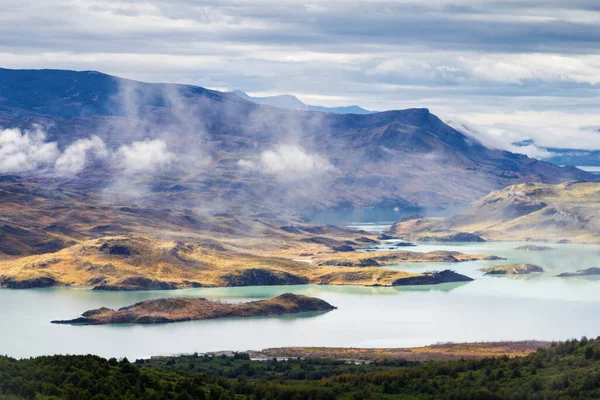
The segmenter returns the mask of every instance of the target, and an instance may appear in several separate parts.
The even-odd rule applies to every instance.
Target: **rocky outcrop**
[[[63,324],[79,324],[90,325],[131,323],[140,324],[166,323],[232,317],[249,317],[291,314],[306,312],[330,311],[337,308],[322,300],[317,298],[287,293],[271,299],[244,303],[231,304],[212,301],[202,298],[170,298],[149,300],[116,310],[103,307],[83,313],[81,317],[75,319],[52,321],[52,323]]]
[[[153,290],[170,290],[177,289],[179,286],[175,283],[149,279],[149,278],[140,276],[136,277],[131,277],[123,279],[122,281],[116,284],[95,286],[92,290],[99,291],[130,291]]]
[[[436,271],[423,273],[422,275],[406,277],[398,279],[392,282],[392,286],[428,285],[433,285],[445,283],[460,282],[466,282],[473,281],[473,279],[469,277],[450,270],[445,270],[440,272]]]
[[[38,277],[29,279],[25,279],[5,278],[0,277],[0,285],[12,289],[21,289],[44,288],[58,286],[61,284],[53,277],[47,276],[45,277]]]
[[[511,264],[509,265],[495,266],[487,268],[480,269],[480,271],[485,272],[485,275],[525,275],[533,273],[540,273],[544,272],[543,268],[533,264]]]
[[[416,245],[410,242],[399,242],[394,244],[395,247],[415,247]]]
[[[559,274],[557,277],[569,277],[590,276],[599,276],[600,274],[600,268],[596,267],[591,267],[591,268],[575,271],[577,272],[567,272]]]
[[[520,246],[515,248],[515,250],[532,251],[543,251],[556,250],[553,248],[548,246],[532,245],[523,245],[525,246]]]
[[[227,286],[262,286],[285,285],[302,285],[308,283],[308,279],[304,277],[299,276],[283,271],[262,269],[258,268],[253,268],[227,274],[221,277]]]
[[[503,258],[497,256],[483,255],[471,255],[453,251],[438,250],[425,253],[420,252],[402,251],[385,252],[379,255],[373,255],[366,253],[359,253],[340,256],[336,255],[329,258],[315,260],[313,264],[319,266],[361,267],[383,266],[403,262],[450,262],[455,263],[468,261],[487,260],[503,260]]]
[[[455,232],[457,233],[452,233],[428,236],[422,236],[419,241],[426,242],[485,242],[485,240],[479,236],[475,234],[466,232]]]

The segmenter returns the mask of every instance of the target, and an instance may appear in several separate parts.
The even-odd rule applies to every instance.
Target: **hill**
[[[21,154],[28,163],[0,164],[0,174],[24,184],[36,185],[45,189],[71,190],[115,200],[132,199],[135,203],[172,208],[192,208],[216,212],[300,214],[313,209],[385,206],[405,208],[442,207],[468,203],[495,189],[522,182],[558,183],[573,179],[596,180],[600,178],[574,168],[564,168],[508,152],[489,149],[445,124],[426,109],[411,109],[360,115],[287,110],[255,104],[230,93],[223,93],[193,86],[135,82],[92,71],[32,70],[0,70],[0,124],[5,128],[29,129],[29,133],[21,131],[0,132],[11,140],[25,143]],[[65,155],[60,163],[51,157]]]
[[[562,184],[554,185],[535,183],[516,185],[492,193],[473,203],[465,210],[454,216],[445,219],[409,218],[398,222],[390,228],[389,233],[412,240],[427,240],[463,232],[475,234],[487,240],[512,240],[519,241],[532,240],[557,242],[600,243],[600,184],[591,182],[570,182]]]
[[[464,276],[448,271],[425,273],[411,273],[380,268],[398,262],[434,262],[455,263],[473,260],[498,259],[483,255],[468,255],[456,252],[355,252],[342,258],[336,251],[326,246],[300,240],[297,236],[281,237],[273,243],[261,244],[266,238],[197,239],[189,242],[159,240],[133,236],[121,236],[87,240],[53,253],[4,260],[0,260],[0,285],[16,289],[59,286],[85,286],[100,290],[124,291],[129,290],[165,290],[189,287],[216,286],[258,286],[268,285],[339,284],[373,286],[392,286],[412,284],[436,284],[472,280]],[[301,253],[305,261],[296,261]]]

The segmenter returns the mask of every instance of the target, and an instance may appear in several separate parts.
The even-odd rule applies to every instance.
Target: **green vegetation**
[[[213,399],[217,400],[236,399],[401,399],[534,399],[597,398],[600,394],[600,338],[593,340],[583,338],[553,345],[524,357],[510,358],[506,356],[473,360],[445,361],[418,363],[394,361],[358,365],[332,360],[251,361],[245,353],[227,357],[190,356],[158,358],[131,363],[127,360],[105,359],[94,356],[53,356],[22,360],[0,357],[0,399]]]

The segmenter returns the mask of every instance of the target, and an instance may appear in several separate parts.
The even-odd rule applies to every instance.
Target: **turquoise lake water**
[[[506,257],[507,261],[483,261],[452,264],[401,264],[389,267],[413,271],[427,271],[451,268],[476,280],[470,283],[414,287],[377,288],[344,286],[290,286],[227,288],[207,288],[160,292],[94,292],[88,289],[72,289],[0,290],[0,353],[16,357],[26,357],[47,354],[95,354],[107,357],[127,357],[131,359],[160,355],[227,350],[243,350],[285,346],[383,347],[408,347],[444,342],[515,340],[531,339],[556,340],[585,336],[600,336],[600,318],[596,317],[600,306],[600,280],[593,278],[555,278],[556,273],[600,266],[600,245],[552,244],[556,250],[542,252],[513,250],[524,243],[477,243],[472,244],[424,244],[409,249],[413,251],[456,250],[466,253],[491,254]],[[71,326],[50,324],[50,320],[75,318],[87,310],[104,306],[114,308],[153,298],[172,296],[196,296],[236,302],[268,298],[288,292],[319,297],[338,307],[335,311],[322,314],[304,314],[295,316],[197,321],[158,325]],[[541,266],[548,272],[534,276],[506,277],[484,276],[478,269],[487,266],[527,261]]]

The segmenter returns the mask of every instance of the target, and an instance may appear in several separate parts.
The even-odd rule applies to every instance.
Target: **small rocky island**
[[[516,247],[515,250],[532,251],[546,251],[555,250],[555,248],[547,246],[537,245],[524,245],[522,246]]]
[[[168,323],[186,321],[233,317],[249,317],[291,314],[313,311],[330,311],[337,308],[320,299],[296,294],[286,293],[271,299],[241,303],[222,303],[202,298],[165,298],[145,301],[115,310],[103,307],[83,313],[81,317],[75,319],[51,321],[56,324],[98,325],[105,324],[122,324],[126,323],[141,324]]]
[[[503,265],[480,269],[480,271],[485,272],[485,275],[527,275],[533,273],[540,273],[544,272],[543,268],[533,264],[512,264],[508,265]]]
[[[426,272],[421,275],[407,277],[398,279],[392,282],[391,286],[427,285],[433,285],[445,283],[468,282],[473,281],[473,279],[467,276],[455,272],[450,270]]]
[[[600,276],[600,268],[596,267],[591,267],[591,268],[575,271],[577,272],[567,272],[557,275],[557,277],[571,277],[592,276]]]

